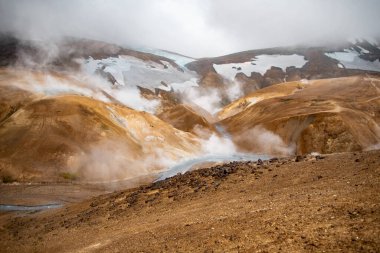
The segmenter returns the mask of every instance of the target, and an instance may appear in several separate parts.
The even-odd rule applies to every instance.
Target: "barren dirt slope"
[[[27,91],[28,83],[22,77],[26,75],[37,80],[45,78],[40,73],[14,70],[1,70],[0,87],[0,140],[0,181],[42,182],[47,181],[61,181],[68,177],[89,181],[123,179],[146,174],[166,166],[163,157],[174,160],[199,152],[200,147],[198,139],[195,135],[178,130],[151,114],[141,111],[134,110],[120,104],[111,102],[104,102],[88,96],[64,94],[53,94],[49,96],[37,92]],[[71,83],[71,79],[63,75],[57,77]]]
[[[246,97],[238,100],[229,106],[225,107],[219,116],[227,115],[233,115],[221,121],[238,145],[243,149],[256,152],[260,147],[257,142],[257,137],[254,133],[257,127],[271,131],[280,136],[287,145],[294,145],[295,151],[299,154],[315,152],[328,153],[363,150],[372,148],[380,142],[380,79],[373,76],[365,75],[361,76],[307,81],[306,83],[298,82],[290,82],[269,87],[253,93]]]
[[[207,169],[202,169],[139,188],[119,192],[94,198],[86,202],[65,207],[64,209],[27,215],[17,214],[1,219],[0,239],[0,249],[4,252],[380,252],[380,150],[371,152],[345,153],[314,157],[310,156],[291,158],[253,163],[232,163]]]

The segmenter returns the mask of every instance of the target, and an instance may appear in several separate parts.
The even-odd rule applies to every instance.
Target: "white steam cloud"
[[[65,73],[64,77],[61,75],[54,75],[50,73],[43,72],[37,71],[39,72],[19,72],[23,74],[12,84],[18,87],[35,93],[50,96],[69,94],[81,95],[99,100],[105,102],[111,102],[110,97],[125,105],[126,106],[139,111],[145,111],[154,114],[160,103],[160,101],[155,99],[148,100],[141,96],[140,92],[137,87],[131,86],[114,87],[108,82],[99,76],[94,75],[90,76],[85,73]]]
[[[221,109],[221,105],[220,103],[221,97],[220,92],[216,89],[211,89],[203,90],[205,89],[200,89],[197,87],[191,87],[186,89],[185,90],[185,91],[181,93],[182,97],[182,98],[185,103],[194,104],[202,108],[208,112],[212,114],[214,114]]]
[[[249,149],[255,152],[265,154],[273,154],[285,156],[289,155],[293,155],[295,152],[295,143],[286,144],[280,136],[270,131],[259,125],[242,133],[236,138],[237,142],[242,143],[245,145],[248,145]]]
[[[155,149],[141,158],[134,155],[134,151],[120,141],[107,139],[90,147],[90,149],[85,152],[79,153],[72,156],[67,161],[70,172],[81,177],[90,182],[108,182],[126,180],[147,175],[158,172],[162,169],[173,166],[177,159],[171,159],[164,155],[164,151],[158,148]]]
[[[233,83],[228,84],[227,92],[226,93],[228,97],[231,102],[243,96],[244,94],[244,93],[241,86],[240,82],[236,81],[231,82]]]
[[[328,42],[356,37],[379,37],[380,33],[378,26],[380,19],[378,12],[380,8],[380,1],[376,0],[307,0],[235,0],[163,0],[159,1],[141,0],[137,1],[131,0],[64,0],[0,0],[0,32],[11,32],[28,39],[55,39],[65,36],[82,37],[116,43],[126,46],[161,48],[196,57],[215,56],[250,49],[268,47],[292,45],[302,43],[313,43]]]
[[[119,101],[123,104],[133,109],[141,111],[145,111],[154,114],[160,104],[160,101],[155,99],[149,100],[142,97],[140,92],[137,87],[131,86],[126,86],[116,92],[113,90],[109,90],[113,97]]]
[[[202,145],[202,149],[204,153],[208,154],[217,155],[231,155],[236,153],[237,149],[235,145],[232,141],[231,139],[225,137],[221,137],[215,134],[213,134],[205,141],[203,141]]]

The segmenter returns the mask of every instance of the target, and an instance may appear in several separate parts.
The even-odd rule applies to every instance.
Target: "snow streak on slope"
[[[380,45],[378,41],[378,39],[376,39],[373,37],[366,36],[365,38],[363,37],[352,37],[348,38],[348,42],[350,42],[352,44],[357,45],[359,43],[367,42],[372,45],[376,47],[376,46]]]
[[[361,58],[360,58],[361,53],[369,52],[368,51],[359,47],[361,51],[362,52],[360,53],[354,50],[350,49],[345,49],[344,52],[339,52],[325,53],[325,55],[329,57],[337,60],[340,62],[338,65],[340,68],[355,69],[374,71],[380,72],[380,62],[377,58],[377,60],[372,62],[371,61],[367,61]]]
[[[178,69],[171,65],[169,62],[161,61],[161,64],[150,61],[144,61],[134,57],[122,55],[118,57],[108,57],[110,58],[96,60],[90,57],[89,59],[83,61],[84,67],[88,74],[93,74],[98,71],[102,71],[111,74],[116,80],[116,84],[131,86],[139,86],[153,90],[162,86],[163,82],[167,86],[170,91],[170,83],[183,83],[188,82],[197,77],[195,73],[185,70]]]
[[[257,72],[262,75],[273,66],[282,68],[285,72],[286,67],[294,66],[298,68],[303,66],[307,62],[302,55],[292,54],[294,55],[259,55],[254,58],[249,62],[238,63],[220,64],[214,64],[213,66],[216,72],[221,75],[225,78],[233,81],[237,73],[243,73],[248,76],[250,76],[252,72]]]
[[[172,60],[177,64],[183,68],[183,69],[186,68],[185,65],[196,60],[196,59],[186,56],[163,50],[150,48],[139,48],[135,50],[139,51],[149,53],[167,58]]]
[[[139,89],[134,86],[114,86],[110,84],[103,79],[95,75],[91,75],[80,73],[69,74],[64,76],[50,73],[35,72],[8,70],[0,72],[0,74],[7,76],[8,83],[9,81],[16,87],[38,94],[48,96],[64,95],[73,94],[93,98],[107,103],[111,102],[110,97],[112,97],[121,103],[130,108],[140,111],[145,111],[154,114],[157,108],[160,104],[160,101],[155,99],[147,99],[141,96]]]

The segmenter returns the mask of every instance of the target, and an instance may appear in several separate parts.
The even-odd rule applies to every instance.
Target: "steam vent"
[[[326,252],[380,252],[380,29],[380,1],[368,0],[303,1],[299,0],[202,0],[123,0],[65,0],[0,0],[0,252]]]

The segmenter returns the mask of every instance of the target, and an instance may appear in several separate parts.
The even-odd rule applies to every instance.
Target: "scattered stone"
[[[277,162],[280,160],[276,157],[272,158],[268,161],[271,163]]]
[[[325,159],[325,156],[318,155],[316,156],[315,157],[316,160],[320,160]]]

